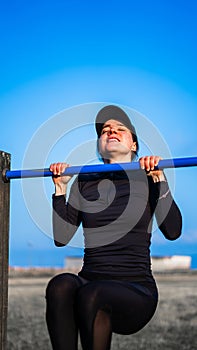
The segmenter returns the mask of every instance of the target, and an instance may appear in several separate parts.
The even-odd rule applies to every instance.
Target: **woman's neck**
[[[123,157],[119,156],[121,157],[116,157],[108,159],[104,159],[104,163],[107,164],[118,163],[122,163],[131,162],[131,156],[125,156]]]

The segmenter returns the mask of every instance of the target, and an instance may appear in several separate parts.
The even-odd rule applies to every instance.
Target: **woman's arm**
[[[178,238],[181,234],[182,226],[182,216],[180,211],[172,196],[168,185],[167,180],[159,182],[154,182],[153,179],[149,177],[150,198],[150,202],[152,206],[152,210],[154,211],[158,226],[161,231],[168,240],[174,240]]]
[[[79,208],[79,203],[77,203],[78,197],[77,192],[78,194],[77,188],[78,184],[76,179],[71,187],[70,194],[68,201],[66,201],[67,185],[71,178],[70,176],[61,176],[61,175],[69,165],[65,163],[55,163],[50,166],[50,169],[53,173],[53,181],[55,185],[55,192],[52,197],[53,203],[53,230],[54,242],[56,246],[65,246],[71,239],[78,228],[81,222],[81,212],[76,208]],[[70,201],[72,204],[71,206]]]
[[[170,240],[174,240],[178,238],[181,234],[182,226],[182,216],[180,211],[172,196],[168,185],[167,180],[164,174],[161,170],[154,171],[154,167],[158,165],[158,163],[161,158],[157,156],[149,156],[140,158],[140,163],[143,170],[144,168],[147,172],[149,183],[149,199],[152,211],[155,215],[159,228],[166,238]]]

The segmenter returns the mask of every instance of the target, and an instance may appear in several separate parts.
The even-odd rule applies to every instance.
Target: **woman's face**
[[[103,126],[103,127],[99,141],[99,152],[104,159],[114,159],[118,161],[131,161],[131,153],[136,151],[136,142],[134,142],[131,132],[126,126],[117,120],[109,119]]]

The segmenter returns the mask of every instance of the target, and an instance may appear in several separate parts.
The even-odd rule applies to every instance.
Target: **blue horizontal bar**
[[[127,163],[123,163],[117,164],[118,163],[108,164],[102,164],[79,166],[72,166],[66,169],[63,175],[72,175],[81,173],[82,174],[90,173],[107,172],[119,171],[124,170],[128,171],[129,170],[137,170],[141,169],[139,162],[131,162]],[[6,180],[23,178],[44,177],[50,177],[54,174],[47,168],[42,169],[22,170],[7,170],[4,176],[8,179]],[[186,157],[184,158],[180,158],[168,159],[160,160],[157,167],[155,167],[155,170],[159,169],[170,168],[189,167],[193,166],[197,166],[197,157]]]

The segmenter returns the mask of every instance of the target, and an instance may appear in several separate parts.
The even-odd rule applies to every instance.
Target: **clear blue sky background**
[[[38,1],[12,0],[0,4],[0,30],[1,40],[0,73],[1,78],[0,91],[1,129],[0,149],[12,153],[12,169],[21,168],[29,141],[39,128],[53,116],[63,110],[80,104],[98,102],[108,102],[131,107],[146,116],[159,130],[169,147],[173,157],[197,156],[196,126],[197,110],[197,5],[195,1],[168,0],[154,1],[111,0],[87,1],[80,0],[66,1]],[[10,264],[20,264],[24,255],[27,264],[53,264],[53,256],[63,257],[67,251],[53,247],[53,241],[39,230],[29,214],[23,196],[20,181],[14,180],[11,185]],[[175,188],[175,197],[182,211],[184,221],[183,236],[177,242],[168,242],[158,233],[154,234],[152,250],[153,255],[188,254],[195,254],[197,250],[196,202],[197,194],[197,168],[176,169]],[[56,154],[58,161],[64,155]],[[48,190],[52,192],[53,188],[50,183]],[[42,216],[42,204],[39,203]],[[37,255],[42,251],[42,258]]]

